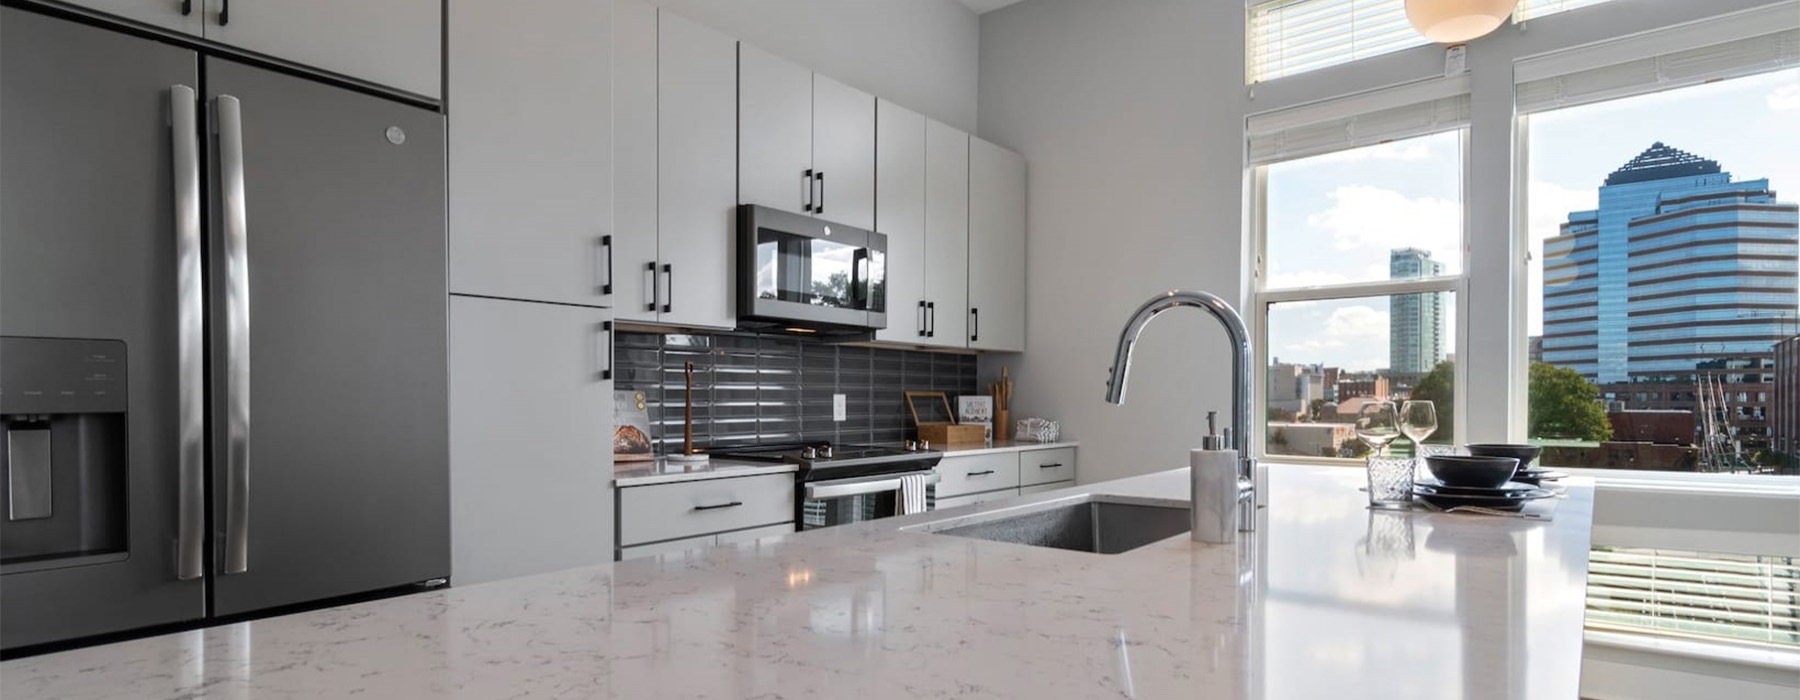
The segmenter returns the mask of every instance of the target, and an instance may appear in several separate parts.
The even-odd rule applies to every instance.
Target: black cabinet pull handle
[[[978,342],[979,334],[979,309],[972,307],[970,311],[973,324],[973,329],[970,338],[970,342]]]
[[[919,300],[918,305],[917,332],[919,337],[926,337],[926,313],[927,303],[923,300]]]
[[[221,8],[218,17],[218,24],[222,27],[228,25],[230,18],[230,14],[229,10],[230,4],[230,0],[221,0]]]
[[[663,264],[663,273],[667,290],[662,308],[662,313],[670,313],[672,309],[673,288],[674,288],[672,268],[672,264]]]
[[[928,318],[928,325],[926,333],[926,337],[935,337],[935,302],[927,302]]]
[[[600,328],[605,332],[606,338],[604,345],[606,349],[606,360],[604,368],[600,372],[600,380],[612,380],[614,372],[614,325],[612,321],[603,321]]]
[[[1064,466],[1062,463],[1052,463],[1048,464],[1041,464],[1040,468],[1044,469],[1055,468],[1060,468]]]
[[[825,184],[824,177],[825,173],[821,170],[814,175],[818,190],[813,212],[821,214],[825,212]]]
[[[814,187],[814,170],[808,169],[803,172],[803,212],[811,213],[813,209],[814,196],[815,192]]]
[[[969,472],[965,475],[968,477],[982,476],[989,475],[996,473],[994,470],[984,470],[986,471]]]
[[[646,265],[646,271],[650,273],[651,289],[651,293],[649,301],[646,305],[646,311],[653,313],[658,310],[658,301],[660,294],[660,282],[657,265],[653,260]]]
[[[692,509],[695,511],[702,511],[735,507],[745,505],[740,501],[733,501],[727,503],[712,505],[696,506]]]
[[[613,243],[611,235],[601,236],[600,245],[606,250],[605,261],[605,282],[599,286],[602,295],[611,295],[613,291],[614,276],[613,253]]]
[[[187,16],[191,15],[192,9],[192,0],[183,0],[180,4],[180,15]]]

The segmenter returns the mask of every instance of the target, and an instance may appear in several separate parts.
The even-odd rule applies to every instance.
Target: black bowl
[[[1517,459],[1521,470],[1529,469],[1532,463],[1539,458],[1543,448],[1538,446],[1526,444],[1471,444],[1466,446],[1470,454],[1475,456],[1498,457],[1509,457]]]
[[[1520,460],[1510,457],[1442,455],[1425,457],[1426,463],[1432,475],[1445,484],[1453,486],[1488,488],[1498,487],[1510,480],[1519,468]]]

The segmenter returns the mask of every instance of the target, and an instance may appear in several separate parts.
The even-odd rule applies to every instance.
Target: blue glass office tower
[[[1571,213],[1557,236],[1544,241],[1544,361],[1572,368],[1600,384],[1692,380],[1697,363],[1719,358],[1769,357],[1774,342],[1795,334],[1800,290],[1800,206],[1779,202],[1766,179],[1736,182],[1715,162],[1658,143],[1609,175],[1599,191],[1599,209]]]

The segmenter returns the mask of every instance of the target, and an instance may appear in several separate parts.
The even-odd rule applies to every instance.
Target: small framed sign
[[[957,402],[958,423],[969,425],[980,425],[984,427],[987,440],[991,440],[993,436],[994,405],[992,396],[980,395],[967,395],[958,397]]]

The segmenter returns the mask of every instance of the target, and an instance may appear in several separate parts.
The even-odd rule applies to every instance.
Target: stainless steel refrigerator
[[[447,578],[449,574],[444,116],[434,110],[222,57],[181,43],[8,7],[0,9],[0,422],[5,431],[0,502],[0,649],[21,647],[240,614]]]

